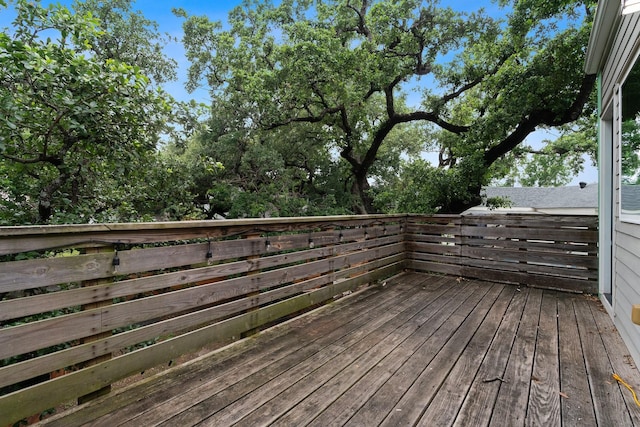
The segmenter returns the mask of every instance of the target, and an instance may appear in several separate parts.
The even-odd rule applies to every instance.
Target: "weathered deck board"
[[[561,412],[564,425],[596,425],[596,421],[581,344],[573,302],[574,298],[558,298],[558,329],[560,377],[560,389],[567,397],[561,399]]]
[[[629,410],[623,398],[621,389],[612,377],[613,370],[609,359],[609,355],[597,327],[589,306],[583,301],[575,301],[574,305],[581,342],[591,390],[596,418],[599,426],[611,426],[632,425]],[[617,354],[610,356],[620,357],[625,355]]]
[[[612,380],[613,369],[638,391],[640,387],[640,374],[629,363],[628,354],[608,315],[600,310],[598,302],[586,296],[479,281],[412,273],[398,276],[385,286],[373,288],[341,300],[279,326],[105,397],[43,422],[50,426],[185,425],[312,425],[316,426],[361,425],[455,425],[459,426],[516,425],[639,425],[640,413],[629,392]]]
[[[519,325],[503,379],[499,390],[497,399],[489,426],[513,426],[524,425],[529,402],[528,400],[530,385],[532,381],[532,372],[541,303],[543,291],[537,289],[531,289],[528,294],[528,298]]]

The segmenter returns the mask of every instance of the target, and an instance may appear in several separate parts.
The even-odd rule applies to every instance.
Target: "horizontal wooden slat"
[[[595,242],[586,242],[581,243],[573,242],[565,243],[546,240],[522,240],[500,239],[489,239],[461,238],[460,243],[464,242],[464,244],[470,247],[488,247],[514,249],[533,249],[542,252],[584,252],[590,255],[597,255],[598,247]]]
[[[417,260],[412,259],[407,262],[407,268],[417,271],[430,272],[440,273],[445,274],[457,276],[461,276],[461,270],[459,265],[444,264],[433,262]]]
[[[319,247],[325,244],[339,244],[339,231],[268,237],[271,244],[269,249],[265,243],[268,238],[216,242],[129,250],[117,251],[119,265],[113,266],[114,253],[68,256],[46,259],[37,259],[7,263],[0,263],[0,292],[8,292],[72,282],[132,274],[138,272],[179,267],[197,263],[212,262],[234,258],[273,253],[284,250],[306,249],[309,245],[309,239],[313,239],[315,246]],[[370,240],[390,237],[383,235],[383,227],[371,227],[367,229]],[[364,229],[356,229],[343,232],[348,241],[357,236],[364,240]],[[212,253],[211,259],[207,259],[206,254],[210,248]]]
[[[342,255],[352,251],[361,250],[394,243],[401,241],[401,236],[391,235],[363,242],[345,243],[338,246],[321,248],[240,261],[145,277],[127,280],[95,286],[51,293],[10,300],[0,301],[0,321],[58,309],[112,299],[197,282],[269,268],[273,268],[284,264],[302,261],[313,258],[322,258],[331,255]]]
[[[459,234],[460,226],[459,224],[408,224],[406,232],[410,233],[432,235]]]
[[[416,252],[423,252],[436,254],[443,255],[450,255],[460,256],[462,248],[460,245],[452,245],[425,243],[411,242],[407,242],[406,244],[409,251]]]
[[[347,280],[381,268],[387,269],[388,265],[394,265],[400,272],[404,258],[403,254],[397,254],[336,272],[332,274],[318,277],[260,294],[254,298],[249,298],[219,305],[158,322],[112,336],[70,348],[51,354],[0,368],[0,387],[8,385],[50,372],[53,367],[66,367],[146,341],[162,335],[172,334],[198,326],[227,316],[238,311],[255,307],[283,297],[323,286],[330,283]]]
[[[462,240],[459,235],[455,235],[450,237],[445,237],[442,235],[436,235],[414,234],[405,234],[405,241],[410,242],[420,242],[439,243],[460,244]]]
[[[551,236],[555,241],[586,242],[596,241],[598,237],[598,232],[594,230],[554,229],[551,233],[548,229],[522,228],[488,227],[477,227],[463,226],[460,233],[464,236],[470,236],[482,238],[493,238],[498,237],[502,238],[523,239],[535,239],[548,240]]]
[[[358,263],[366,262],[395,253],[401,252],[400,243],[369,251],[358,252],[337,258],[323,260],[271,271],[254,275],[181,290],[165,294],[118,304],[32,323],[0,329],[0,358],[5,358],[76,339],[115,329],[124,326],[196,308],[200,306],[258,291],[313,275],[319,275]],[[34,337],[33,340],[18,340],[20,336]],[[76,319],[93,319],[93,321],[80,321]],[[98,325],[95,319],[99,319]]]
[[[593,229],[597,229],[598,223],[597,216],[592,216],[544,215],[506,215],[499,214],[495,215],[482,215],[474,216],[472,215],[464,216],[463,222],[468,225],[472,224],[481,225],[491,224],[500,225],[506,225],[512,227],[543,227],[547,228],[570,227],[589,227]]]
[[[110,360],[29,388],[15,392],[0,399],[0,411],[6,419],[17,420],[56,405],[59,401],[90,393],[127,376],[177,357],[182,354],[199,349],[214,339],[224,339],[271,322],[286,315],[320,303],[357,286],[395,273],[398,269],[393,264],[386,268],[382,268],[355,278],[347,280],[253,311],[226,320],[157,344]]]
[[[505,249],[481,248],[473,248],[465,246],[461,248],[461,255],[468,258],[489,259],[500,261],[519,262],[543,263],[563,267],[569,266],[573,267],[590,268],[598,268],[598,258],[574,254],[541,252],[529,250],[527,251],[516,251]]]
[[[462,263],[463,259],[457,256],[449,256],[430,253],[414,252],[408,252],[406,256],[410,259],[415,260],[431,261],[440,263],[449,264],[459,265]]]
[[[513,271],[549,275],[549,276],[596,280],[598,277],[597,270],[590,270],[582,268],[577,268],[558,266],[534,264],[530,263],[520,263],[466,258],[460,261],[460,265],[473,267],[477,267],[490,270],[501,271]]]
[[[581,292],[597,292],[597,282],[564,277],[536,275],[529,273],[506,271],[479,268],[470,266],[463,266],[461,269],[462,276],[488,280],[490,278],[494,281],[518,284],[526,285],[550,289],[574,291]]]
[[[28,226],[16,227],[0,227],[0,255],[84,245],[143,244],[204,238],[215,238],[254,233],[273,233],[288,232],[316,228],[370,226],[385,223],[403,222],[407,215],[365,215],[361,216],[305,217],[205,221],[162,222],[144,223],[77,225]]]

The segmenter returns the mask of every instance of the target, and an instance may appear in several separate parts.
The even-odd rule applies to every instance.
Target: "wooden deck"
[[[617,331],[597,300],[588,296],[409,272],[380,285],[339,300],[320,309],[90,403],[44,421],[45,425],[140,426],[236,425],[321,426],[339,425],[512,426],[619,426],[640,425],[640,409],[635,404],[631,393],[611,378],[614,371],[640,392],[640,378]]]

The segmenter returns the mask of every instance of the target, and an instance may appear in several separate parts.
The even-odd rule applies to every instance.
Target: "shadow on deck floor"
[[[373,287],[193,361],[42,422],[49,426],[91,425],[96,426],[133,425],[137,426],[240,425],[318,426],[341,425],[366,426],[382,425],[475,426],[557,425],[608,426],[640,425],[640,412],[630,392],[611,377],[614,371],[640,392],[640,377],[619,335],[598,301],[588,296],[408,272],[392,279],[384,286]]]

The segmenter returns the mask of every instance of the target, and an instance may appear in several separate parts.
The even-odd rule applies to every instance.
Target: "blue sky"
[[[182,19],[173,15],[172,8],[183,8],[191,15],[206,15],[212,20],[225,22],[230,10],[241,3],[241,0],[220,0],[198,1],[180,0],[176,1],[162,0],[134,0],[134,9],[141,10],[146,17],[158,22],[160,31],[166,33],[180,40],[182,36]],[[209,102],[207,90],[203,89],[190,94],[184,89],[188,65],[181,42],[168,44],[165,48],[166,53],[175,59],[180,66],[178,80],[164,85],[165,89],[176,98],[182,100],[194,99],[201,102]],[[441,0],[441,5],[450,7],[456,10],[468,12],[474,11],[481,7],[485,8],[486,12],[493,16],[498,16],[503,13],[497,5],[490,0],[477,0],[472,2],[467,0]],[[12,11],[2,10],[0,14],[0,27],[10,26],[13,15]],[[68,6],[72,4],[74,0],[41,0],[42,5],[48,5],[54,3],[60,3]]]
[[[171,13],[172,8],[184,8],[189,14],[198,15],[206,15],[212,20],[225,22],[229,11],[234,7],[240,4],[242,0],[212,0],[206,1],[170,0],[136,0],[133,8],[141,10],[146,17],[158,22],[160,31],[166,33],[180,40],[182,36],[182,19],[175,16]],[[166,45],[165,52],[179,63],[179,75],[178,80],[164,85],[166,91],[178,99],[183,100],[195,99],[196,101],[209,103],[208,91],[204,88],[189,94],[184,88],[188,65],[180,41]],[[490,0],[441,0],[440,4],[459,11],[471,12],[483,7],[488,15],[499,17],[505,12]],[[585,181],[589,183],[597,182],[597,172],[590,161],[585,161],[585,171],[573,180],[571,184],[576,186],[579,181]],[[552,130],[548,132],[536,132],[528,137],[527,142],[535,146],[540,146],[539,141],[546,139],[555,139],[558,133]],[[14,14],[9,10],[0,10],[0,28],[9,27]],[[73,1],[65,0],[52,1],[48,0],[43,0],[41,4],[59,3],[70,5]]]

